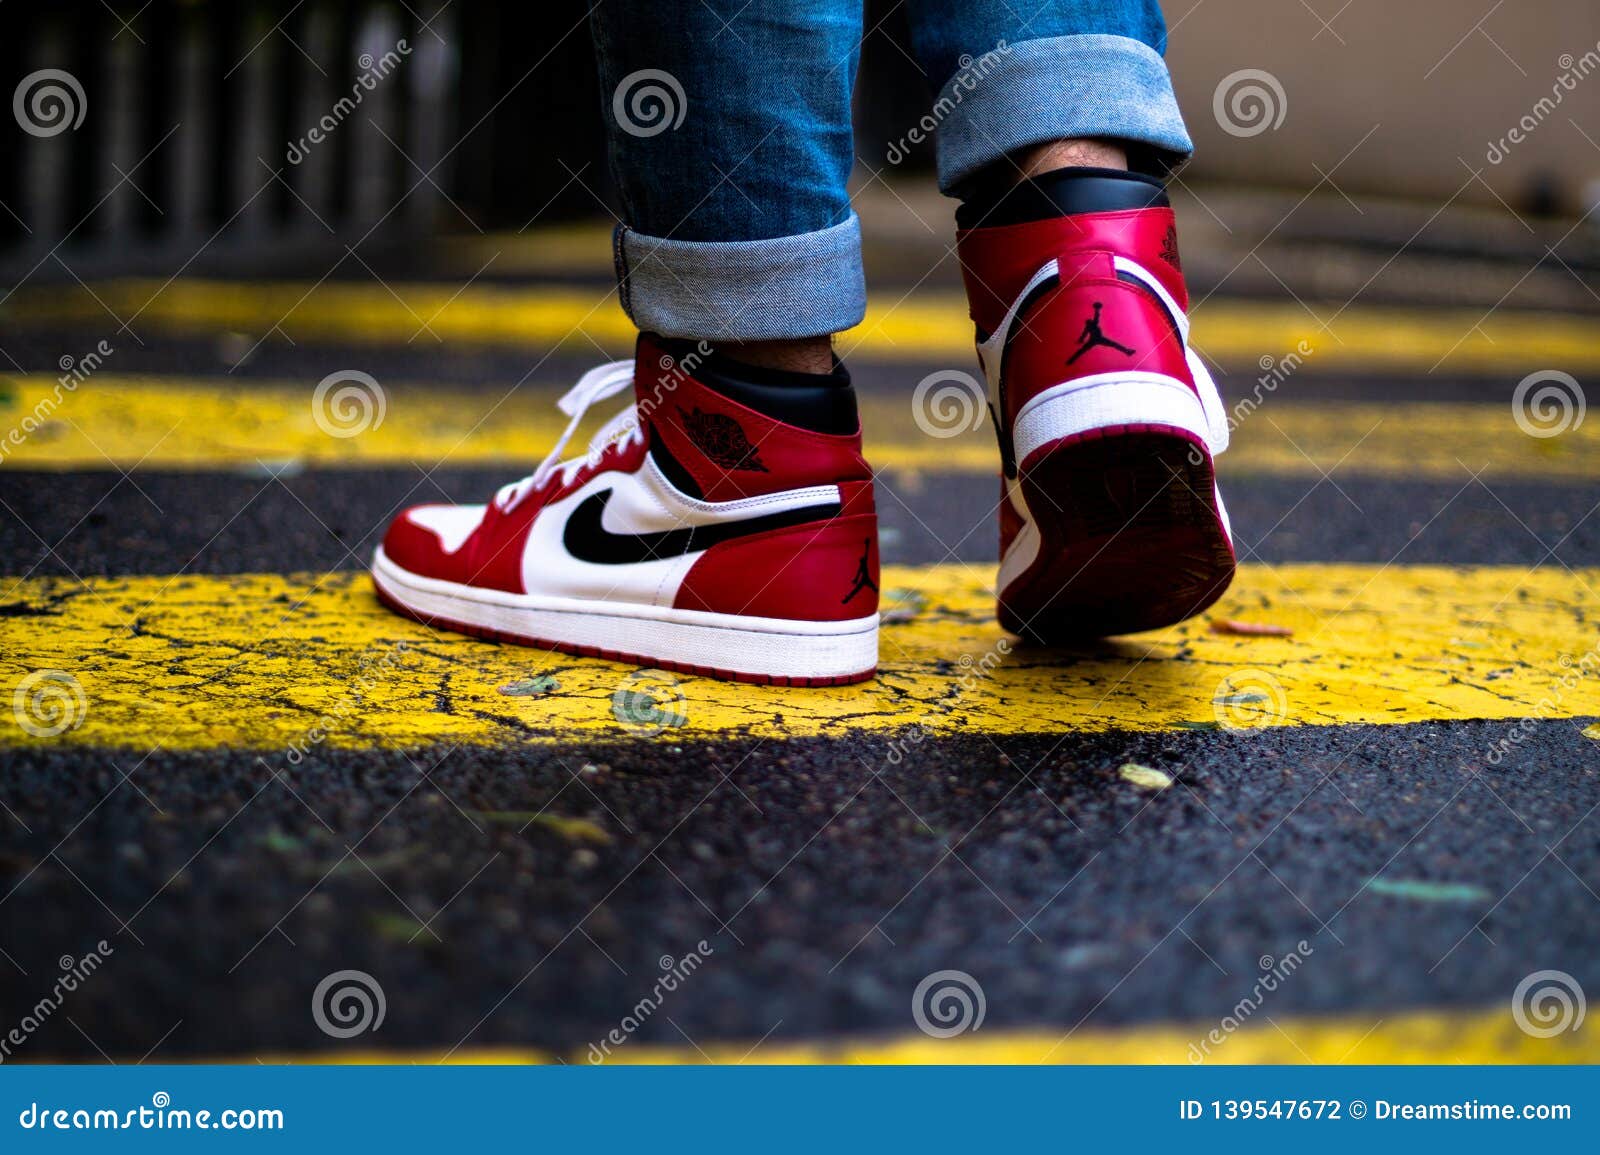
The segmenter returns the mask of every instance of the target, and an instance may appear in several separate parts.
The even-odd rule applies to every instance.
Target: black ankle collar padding
[[[859,427],[857,403],[848,370],[836,358],[832,373],[820,374],[749,365],[720,352],[696,358],[694,342],[663,340],[659,342],[674,358],[693,366],[691,374],[695,380],[733,401],[780,422],[819,433],[841,435],[855,433]]]
[[[1076,167],[1060,169],[1027,179],[997,195],[974,199],[963,204],[957,211],[957,224],[964,229],[1016,224],[1080,213],[1130,210],[1169,206],[1163,183],[1157,177],[1114,169]]]

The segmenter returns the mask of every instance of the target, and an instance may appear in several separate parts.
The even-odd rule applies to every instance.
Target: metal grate
[[[536,210],[546,220],[594,210],[593,199],[569,177],[580,170],[588,187],[604,189],[600,108],[587,36],[581,26],[557,46],[556,36],[582,22],[586,6],[559,2],[511,6],[467,0],[214,2],[64,0],[55,4],[0,4],[0,64],[13,107],[0,132],[0,268],[8,283],[120,272],[271,268],[359,242],[393,243],[441,231],[521,227]]]

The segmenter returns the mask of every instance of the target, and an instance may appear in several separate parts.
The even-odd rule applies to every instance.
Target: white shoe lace
[[[533,473],[500,489],[495,495],[495,505],[508,513],[530,494],[539,490],[559,471],[563,485],[571,482],[580,469],[594,465],[607,447],[614,443],[625,445],[644,437],[636,407],[632,402],[592,436],[585,455],[562,463],[560,457],[591,406],[614,397],[632,385],[635,369],[632,359],[602,365],[583,374],[578,381],[557,403],[560,410],[569,417],[569,423],[545,459]]]

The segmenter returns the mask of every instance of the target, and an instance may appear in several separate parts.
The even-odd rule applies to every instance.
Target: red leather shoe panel
[[[675,608],[795,620],[836,621],[865,617],[877,612],[879,576],[876,517],[869,513],[763,533],[713,547],[692,566],[674,602]]]
[[[1129,257],[1147,268],[1171,294],[1181,308],[1187,310],[1188,300],[1178,252],[1175,219],[1170,207],[1102,213],[1086,213],[1007,226],[966,230],[958,234],[958,248],[972,317],[982,335],[993,332],[1016,297],[1043,263],[1070,252],[1100,251]]]

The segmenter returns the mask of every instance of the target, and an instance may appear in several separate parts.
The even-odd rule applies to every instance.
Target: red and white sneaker
[[[675,350],[642,335],[635,358],[589,371],[559,403],[572,421],[537,472],[500,490],[489,505],[425,505],[409,508],[391,523],[371,571],[378,596],[393,609],[424,622],[493,639],[750,682],[819,686],[857,682],[873,675],[877,660],[878,554],[871,471],[863,458],[853,390],[846,384],[804,387],[751,383],[729,376],[719,358]],[[589,407],[632,387],[635,399],[595,435],[585,456],[560,464],[558,458]]]
[[[1003,627],[1033,641],[1056,643],[1148,630],[1184,620],[1215,602],[1234,577],[1235,560],[1228,520],[1215,481],[1213,460],[1228,444],[1227,418],[1214,382],[1188,343],[1187,297],[1177,249],[1174,216],[1158,186],[1132,190],[1146,207],[1059,213],[1048,217],[961,229],[958,245],[1003,462],[998,612]],[[1071,187],[1056,199],[1081,206],[1109,188],[1114,204],[1124,187],[1103,176]]]

